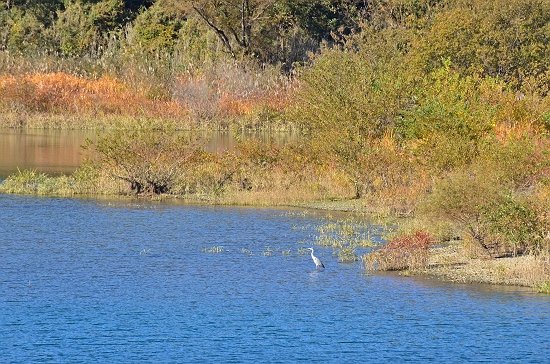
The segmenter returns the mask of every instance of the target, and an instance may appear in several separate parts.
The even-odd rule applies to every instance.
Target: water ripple
[[[450,284],[389,274],[365,275],[358,264],[339,264],[329,249],[317,248],[328,269],[317,271],[308,255],[298,255],[299,241],[312,242],[311,231],[292,228],[320,223],[314,215],[285,214],[279,209],[260,209],[192,206],[156,203],[46,198],[0,195],[0,243],[3,249],[0,264],[0,344],[3,362],[45,362],[68,363],[114,362],[223,362],[227,363],[258,362],[280,363],[297,362],[452,362],[541,363],[550,357],[550,337],[547,330],[550,319],[550,299],[521,288]],[[208,253],[211,247],[223,247],[223,251]],[[291,255],[282,255],[282,249],[291,251]]]

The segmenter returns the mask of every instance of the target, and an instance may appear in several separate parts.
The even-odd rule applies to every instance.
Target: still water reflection
[[[550,297],[536,294],[528,289],[446,284],[435,281],[388,274],[365,275],[360,264],[340,264],[330,249],[318,247],[315,251],[328,268],[317,272],[309,256],[300,254],[298,249],[311,244],[315,231],[311,228],[322,222],[323,216],[296,210],[211,207],[129,201],[45,198],[0,195],[0,346],[2,362],[79,363],[125,363],[142,362],[199,363],[210,362],[233,363],[251,362],[280,363],[308,362],[353,363],[447,362],[544,363],[550,358]],[[380,237],[381,229],[372,226],[372,238]],[[208,252],[212,247],[224,247],[221,253]]]
[[[86,139],[97,140],[97,133],[93,131],[75,130],[29,129],[16,129],[0,128],[0,178],[4,178],[9,175],[17,172],[18,168],[22,170],[31,169],[50,174],[68,174],[74,172],[86,155],[81,146],[85,144]],[[225,150],[234,150],[237,145],[237,141],[230,132],[213,132],[208,137],[208,141],[205,147],[209,152],[221,152]],[[284,133],[260,133],[253,136],[264,139],[273,138],[276,143],[283,144],[296,138],[294,134]],[[251,137],[252,133],[244,136]]]
[[[85,143],[87,137],[95,138],[95,133],[87,131],[63,130],[53,130],[31,129],[27,130],[17,129],[2,129],[0,131],[0,178],[16,172],[18,168],[22,170],[31,169],[50,174],[71,173],[79,166],[83,158],[81,146]]]

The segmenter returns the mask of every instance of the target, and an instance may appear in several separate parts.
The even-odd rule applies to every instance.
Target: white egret
[[[306,249],[311,250],[311,256],[316,266],[316,270],[317,269],[320,267],[325,268],[324,264],[322,263],[320,259],[315,256],[314,255],[314,249],[312,248],[308,248]]]

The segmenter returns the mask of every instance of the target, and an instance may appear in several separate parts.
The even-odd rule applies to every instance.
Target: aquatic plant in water
[[[211,253],[216,253],[216,254],[225,252],[226,251],[223,246],[214,246],[210,248],[203,247],[202,252]]]

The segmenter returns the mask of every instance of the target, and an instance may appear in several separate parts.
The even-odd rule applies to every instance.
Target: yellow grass
[[[208,82],[200,78],[176,77],[174,83],[174,89],[163,89],[159,94],[163,97],[153,97],[148,89],[130,87],[121,80],[108,75],[95,79],[91,79],[60,72],[53,73],[9,74],[0,76],[0,113],[7,115],[1,123],[6,126],[57,127],[68,124],[79,126],[74,121],[80,120],[84,127],[89,124],[88,119],[120,117],[145,117],[153,119],[169,119],[188,126],[198,122],[211,124],[213,120],[221,125],[227,126],[227,120],[242,119],[248,125],[263,126],[272,121],[272,116],[283,112],[290,102],[292,89],[275,86],[268,90],[261,89],[231,90],[227,89],[223,82],[217,83]],[[75,120],[68,123],[61,120],[57,116]],[[16,120],[9,114],[18,114]],[[102,126],[106,122],[98,122]]]
[[[468,244],[464,245],[460,242],[453,242],[447,246],[431,249],[427,267],[416,271],[418,273],[434,276],[447,280],[464,283],[486,283],[506,285],[533,286],[542,284],[550,279],[550,259],[549,255],[536,256],[530,255],[490,259],[482,255],[475,254]]]

